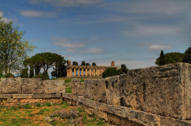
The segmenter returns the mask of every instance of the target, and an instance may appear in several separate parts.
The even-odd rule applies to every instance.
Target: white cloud
[[[155,44],[157,45],[150,45],[149,48],[153,50],[166,50],[171,48],[171,46],[167,45],[159,45]]]
[[[142,1],[122,2],[112,2],[108,3],[106,1],[105,3],[101,5],[101,7],[112,10],[128,13],[141,14],[147,14],[168,15],[172,15],[181,13],[188,12],[189,9],[190,11],[190,4],[191,2],[188,0],[153,0],[146,0]]]
[[[23,16],[28,17],[55,17],[56,15],[56,13],[50,12],[41,11],[31,10],[22,10],[21,12],[20,10],[20,14]]]
[[[8,22],[11,20],[9,19],[5,17],[4,18],[4,14],[1,10],[0,12],[0,17],[1,17],[3,21]]]
[[[87,5],[91,5],[99,3],[101,0],[31,0],[32,5],[33,4],[46,3],[53,6],[62,7],[71,7],[76,6]]]
[[[85,46],[84,43],[80,42],[73,42],[70,40],[63,38],[62,39],[58,39],[58,42],[53,43],[57,46],[58,46],[69,49],[70,50],[72,50],[78,48],[83,48]]]
[[[104,53],[104,49],[100,48],[89,48],[86,50],[81,52],[81,53],[90,54],[103,54]]]
[[[132,35],[141,36],[145,36],[160,35],[164,35],[172,33],[177,33],[181,31],[181,28],[177,26],[173,26],[157,25],[153,26],[155,25],[135,25],[133,30],[123,31],[122,33],[126,35]]]

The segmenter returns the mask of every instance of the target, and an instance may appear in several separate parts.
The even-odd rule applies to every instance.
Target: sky
[[[34,55],[40,52],[54,52],[63,55],[68,60],[80,62],[84,60],[87,62],[95,62],[99,65],[109,65],[113,59],[117,65],[125,64],[131,69],[149,67],[155,65],[155,60],[163,49],[165,53],[170,52],[184,52],[191,44],[191,0],[0,0],[0,16],[6,21],[13,21],[15,27],[24,32],[24,40],[28,40],[30,44],[34,45],[36,47],[30,55]]]

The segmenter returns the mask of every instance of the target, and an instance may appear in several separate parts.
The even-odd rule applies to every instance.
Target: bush
[[[47,73],[42,73],[44,74],[40,74],[36,76],[34,77],[36,78],[41,78],[43,80],[49,80],[49,77]]]
[[[15,77],[12,73],[8,73],[3,76],[6,78],[14,78]]]
[[[66,78],[65,83],[70,83],[71,81],[71,79],[67,79]]]
[[[23,78],[27,78],[28,76],[28,68],[24,68],[26,69],[22,69],[21,72],[21,77]]]
[[[121,70],[117,70],[116,68],[108,68],[104,73],[103,71],[102,77],[105,78],[111,76],[120,75],[121,74]]]
[[[29,104],[27,104],[22,107],[26,109],[31,109],[33,107]]]

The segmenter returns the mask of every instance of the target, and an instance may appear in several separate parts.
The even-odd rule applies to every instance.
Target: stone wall
[[[20,78],[1,78],[0,83],[0,94],[38,94],[55,93],[62,93],[60,92],[64,91],[66,85],[64,81],[62,80],[44,80],[38,79]]]
[[[84,97],[90,99],[105,103],[111,105],[115,105],[124,106],[130,108],[147,112],[164,116],[171,117],[179,119],[191,119],[191,65],[179,63],[180,64],[175,64],[167,65],[160,67],[154,67],[143,69],[132,70],[128,72],[128,74],[104,79],[100,80],[89,80],[85,81],[85,87],[84,93],[82,93]]]

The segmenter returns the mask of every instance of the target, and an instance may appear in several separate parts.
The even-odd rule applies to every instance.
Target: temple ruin
[[[114,61],[111,62],[111,66],[88,66],[84,65],[86,66],[81,65],[83,66],[72,65],[70,60],[69,62],[68,60],[67,73],[67,77],[71,78],[72,77],[97,77],[101,76],[104,71],[108,68],[116,68],[115,63]]]

